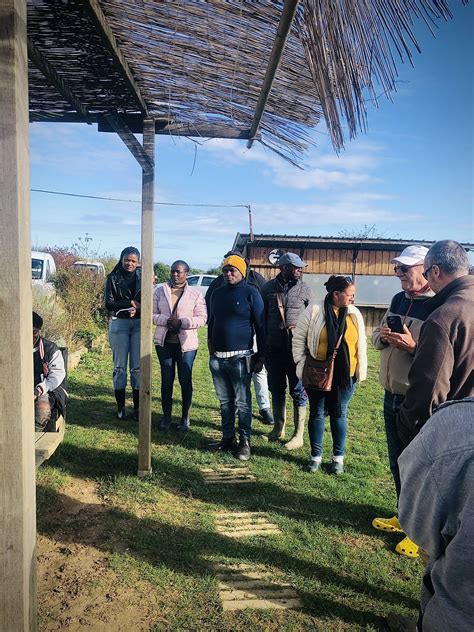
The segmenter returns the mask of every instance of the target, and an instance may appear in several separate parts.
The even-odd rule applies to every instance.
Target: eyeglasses
[[[439,267],[441,265],[437,263],[433,263],[426,271],[425,270],[422,274],[426,281],[427,279],[428,281],[428,275],[429,273],[435,265]]]
[[[353,278],[350,276],[344,276],[344,280],[349,284],[351,285],[355,282],[353,282]]]
[[[411,268],[416,267],[423,265],[422,263],[418,263],[420,264],[415,264],[411,266],[403,265],[395,265],[394,267],[394,271],[396,274],[400,272],[404,274],[408,272]]]

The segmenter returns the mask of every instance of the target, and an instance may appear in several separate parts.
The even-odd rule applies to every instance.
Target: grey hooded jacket
[[[402,486],[399,502],[399,520],[403,529],[409,537],[428,553],[429,561],[423,581],[421,600],[422,632],[445,632],[452,631],[466,632],[474,630],[474,396],[462,400],[452,401],[440,406],[398,459]]]

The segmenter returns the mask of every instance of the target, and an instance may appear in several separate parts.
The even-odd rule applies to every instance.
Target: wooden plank
[[[147,152],[144,148],[138,141],[122,119],[119,114],[107,114],[103,116],[109,123],[120,137],[126,146],[138,162],[144,171],[154,172],[154,159]]]
[[[352,250],[345,249],[340,251],[340,274],[344,275],[348,275],[352,274],[352,262],[353,254]],[[359,272],[360,263],[359,261],[360,253],[357,262],[357,266],[356,270]]]
[[[110,53],[117,69],[118,69],[125,81],[140,110],[146,115],[148,114],[147,106],[139,87],[127,62],[120,49],[113,32],[101,7],[98,0],[83,0],[83,5],[88,12],[100,37]]]
[[[87,109],[74,94],[70,87],[61,76],[59,76],[54,68],[39,49],[37,49],[33,42],[28,37],[28,55],[33,64],[56,89],[71,106],[75,108],[85,121],[91,123],[88,119],[88,113]]]
[[[60,417],[56,424],[57,432],[35,432],[35,457],[36,467],[42,464],[45,460],[49,459],[63,441],[65,432],[65,425],[63,417]]]
[[[154,244],[154,190],[155,178],[154,169],[142,171],[142,215],[141,238],[142,270],[141,311],[140,369],[139,439],[138,476],[146,476],[152,472],[151,459],[151,392],[153,343],[152,342],[152,303]],[[143,147],[148,157],[154,162],[155,150],[155,133],[153,120],[147,118],[144,122]]]
[[[0,205],[2,222],[0,233],[0,295],[3,301],[8,296],[8,307],[2,310],[0,353],[4,369],[8,366],[8,388],[0,388],[0,460],[2,471],[0,480],[0,630],[7,632],[36,631],[36,514],[33,385],[31,266],[31,236],[29,197],[28,104],[26,5],[25,0],[1,0],[0,5]]]

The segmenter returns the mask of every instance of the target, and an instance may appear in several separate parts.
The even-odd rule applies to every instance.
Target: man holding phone
[[[412,364],[422,324],[429,314],[425,305],[426,301],[434,295],[423,275],[423,262],[429,248],[418,245],[411,245],[404,249],[401,254],[393,259],[395,275],[399,278],[402,290],[393,297],[389,308],[385,314],[380,325],[373,333],[372,340],[375,348],[381,351],[380,370],[380,381],[385,390],[384,399],[384,418],[389,462],[398,499],[401,489],[398,459],[404,447],[399,439],[396,421],[397,415],[408,388],[408,374]],[[376,529],[391,532],[403,532],[396,515],[391,518],[375,518],[372,523]],[[406,537],[396,547],[397,552],[408,557],[418,557],[418,546]]]

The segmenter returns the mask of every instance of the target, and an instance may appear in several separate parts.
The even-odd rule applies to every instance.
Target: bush
[[[96,337],[106,326],[106,314],[104,302],[104,279],[88,270],[61,269],[57,274],[54,281],[58,293],[63,302],[65,312],[73,326],[73,337],[82,339],[87,341]]]
[[[44,323],[42,330],[44,337],[53,341],[60,346],[74,347],[73,334],[70,320],[65,312],[63,300],[57,295],[53,293],[44,291],[44,289],[38,286],[33,286],[32,291],[32,300],[33,310],[37,312],[43,319]]]

